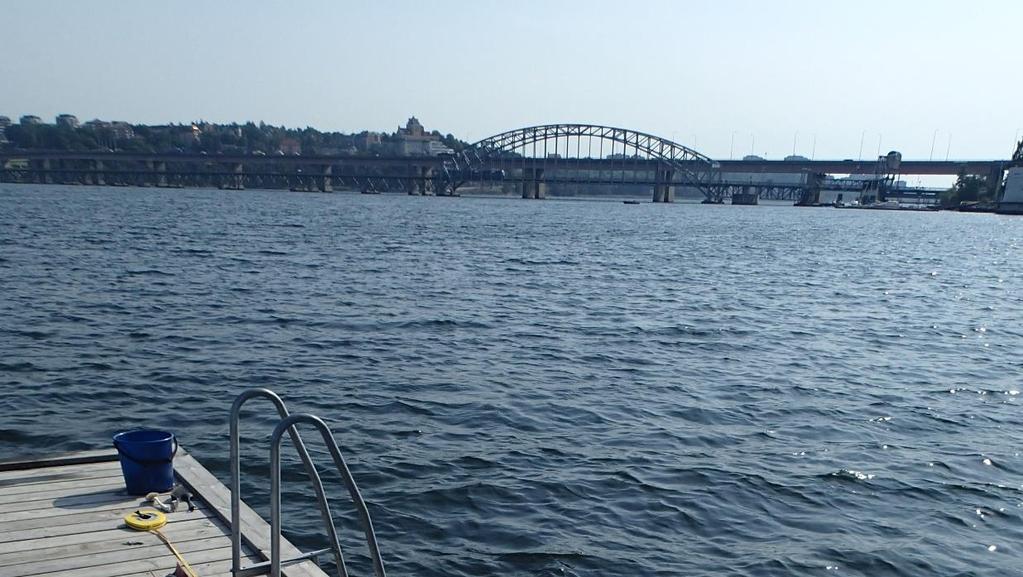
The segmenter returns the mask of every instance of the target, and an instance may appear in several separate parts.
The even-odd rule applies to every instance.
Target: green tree
[[[941,195],[941,202],[944,207],[957,207],[963,203],[982,202],[989,202],[994,200],[987,187],[987,184],[984,178],[973,175],[967,175],[960,173],[953,187]]]

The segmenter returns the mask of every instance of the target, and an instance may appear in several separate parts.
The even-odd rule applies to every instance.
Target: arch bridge
[[[687,187],[699,191],[710,201],[720,201],[729,190],[721,180],[720,165],[710,158],[688,147],[654,135],[622,128],[584,124],[550,124],[522,128],[501,133],[479,141],[445,160],[434,186],[438,195],[456,195],[459,188],[500,186],[506,189],[518,187],[523,198],[545,198],[549,186],[558,187],[563,194],[596,186],[613,186],[624,192],[634,192],[641,187],[652,187],[654,202],[674,202],[676,188]]]

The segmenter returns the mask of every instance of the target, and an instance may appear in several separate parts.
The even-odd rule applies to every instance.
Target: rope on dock
[[[176,558],[180,566],[186,573],[187,577],[199,577],[173,544],[159,529],[167,524],[167,520],[166,515],[158,511],[152,510],[137,510],[132,513],[128,514],[124,519],[126,526],[137,531],[145,531],[156,535],[170,550]]]

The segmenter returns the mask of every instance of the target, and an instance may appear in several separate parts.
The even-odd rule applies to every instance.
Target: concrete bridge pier
[[[145,185],[151,184],[157,187],[167,187],[166,170],[166,163],[159,161],[146,161],[146,174],[142,176],[142,184]]]
[[[229,174],[222,177],[220,188],[232,190],[244,190],[244,180],[243,165],[240,163],[234,163],[223,166]]]
[[[996,166],[991,168],[990,172],[985,178],[985,186],[991,197],[997,199],[998,197],[998,192],[1003,179],[1004,169],[1002,166]]]
[[[425,166],[419,166],[415,168],[416,174],[416,180],[415,184],[422,195],[433,195],[436,193],[432,188],[432,168]]]
[[[43,171],[42,179],[42,183],[47,184],[53,184],[53,179],[51,169],[52,167],[50,159],[44,159],[41,166]]]
[[[155,185],[158,187],[167,187],[168,185],[166,171],[166,162],[156,162],[155,165],[156,174],[155,177]]]
[[[433,181],[434,183],[434,168],[416,165],[412,167],[412,177],[409,181],[408,193],[414,196],[430,196],[434,194]]]
[[[824,173],[816,173],[808,171],[804,171],[803,178],[803,188],[800,194],[800,198],[795,204],[795,206],[813,206],[819,204],[820,198],[821,183],[824,178]]]
[[[658,168],[655,172],[655,182],[653,190],[653,203],[673,203],[675,199],[675,190],[672,184],[674,173],[671,169]]]
[[[320,192],[333,192],[332,183],[332,166],[328,164],[321,167],[319,182],[319,187],[318,188]]]
[[[731,204],[736,205],[757,205],[759,200],[760,192],[760,187],[749,185],[743,185],[740,192],[733,190],[731,200]]]
[[[526,169],[523,174],[522,191],[522,199],[542,199],[546,198],[546,183],[543,178],[544,170],[540,168],[536,169]]]
[[[94,184],[100,186],[104,186],[106,182],[104,171],[104,162],[101,160],[95,160],[92,164],[92,168],[94,171]]]

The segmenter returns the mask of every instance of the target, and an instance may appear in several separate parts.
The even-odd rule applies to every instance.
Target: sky
[[[36,114],[50,121],[58,113],[136,123],[264,121],[271,124],[344,131],[392,131],[413,114],[427,127],[471,141],[527,125],[574,122],[617,126],[657,134],[721,159],[755,153],[773,159],[794,153],[817,158],[856,158],[896,149],[907,158],[1008,158],[1016,135],[1023,136],[1019,40],[1023,3],[1018,1],[743,1],[557,1],[553,0],[393,1],[108,1],[4,0],[0,5],[0,115]]]

